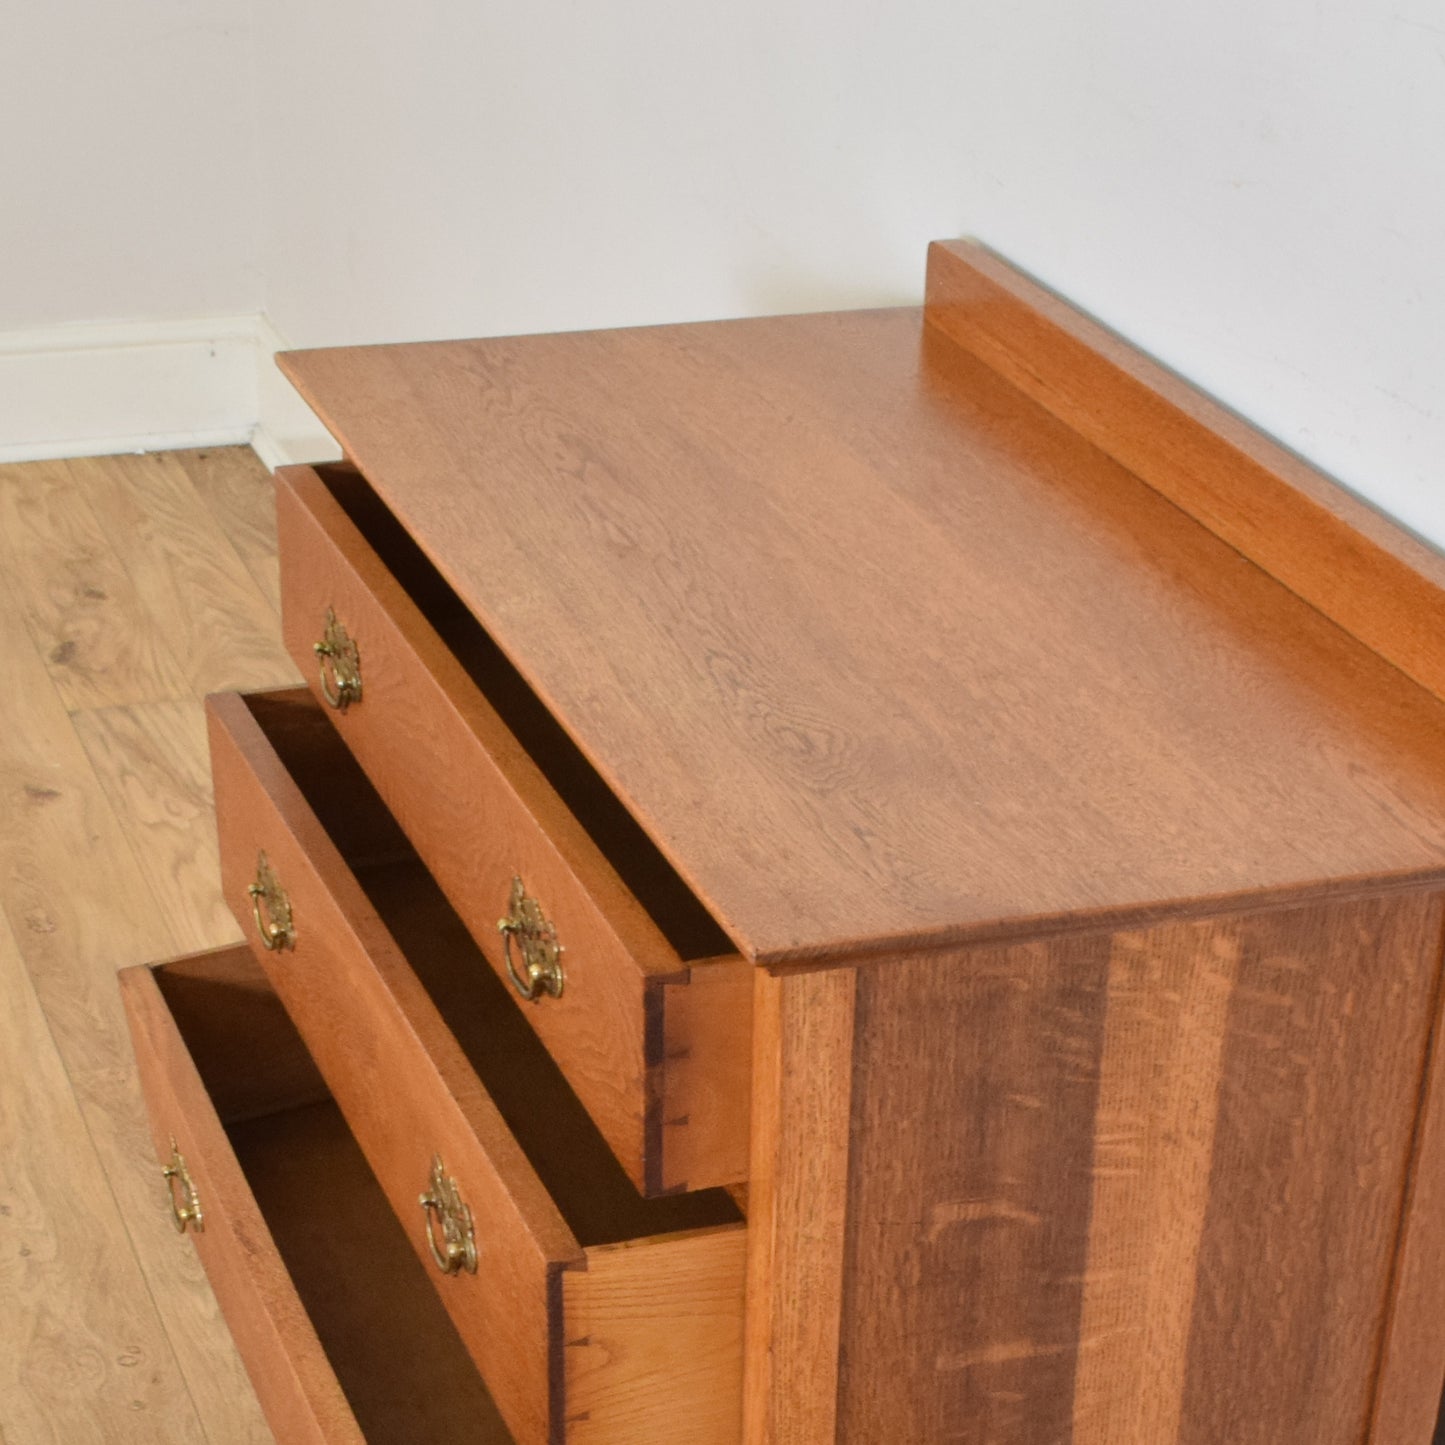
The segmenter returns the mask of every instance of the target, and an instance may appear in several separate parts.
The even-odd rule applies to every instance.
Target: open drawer
[[[522,1007],[639,1188],[649,1194],[743,1182],[747,1178],[752,970],[474,618],[358,474],[346,468],[297,468],[277,474],[277,499],[285,642],[332,720],[500,977],[514,976],[532,1000]]]
[[[156,1208],[171,1207],[177,1226],[192,1236],[276,1438],[285,1445],[358,1445],[362,1442],[504,1442],[510,1439],[466,1351],[284,1011],[248,949],[234,948],[121,973],[121,984],[159,1162],[171,1177],[157,1180]]]
[[[310,694],[299,689],[284,693],[216,697],[208,703],[221,839],[223,887],[256,952],[473,1356],[507,1424],[525,1445],[531,1442],[736,1442],[740,1430],[745,1223],[723,1189],[646,1199],[636,1190],[594,1123]]]

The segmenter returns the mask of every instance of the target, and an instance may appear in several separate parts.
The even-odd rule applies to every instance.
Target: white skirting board
[[[275,365],[273,359],[276,352],[288,349],[288,345],[264,314],[256,319],[256,377],[257,391],[256,426],[251,440],[253,448],[271,470],[286,464],[337,460],[342,455],[339,447]]]
[[[273,366],[272,356],[285,345],[265,316],[239,315],[160,322],[113,322],[0,333],[0,462],[251,442],[268,465],[333,458],[339,454],[329,436]]]

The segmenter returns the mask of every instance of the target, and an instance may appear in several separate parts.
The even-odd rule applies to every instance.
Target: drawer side
[[[736,1445],[741,1437],[742,1359],[747,1234],[736,1227],[588,1249],[586,1270],[563,1274],[566,1438],[569,1445],[615,1445],[620,1439],[658,1445]]]
[[[837,1435],[844,1440],[990,1438],[1015,1445],[1149,1443],[1153,1445],[1352,1445],[1370,1437],[1437,987],[1445,900],[1427,884],[1417,891],[1164,923],[1152,927],[897,959],[858,974],[847,1154],[847,1215],[841,1235],[844,1286],[838,1342]],[[783,1238],[809,1232],[815,1214],[770,1220]],[[1425,1359],[1439,1372],[1437,1329]]]

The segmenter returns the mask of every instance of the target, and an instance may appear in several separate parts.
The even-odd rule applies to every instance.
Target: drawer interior
[[[366,1440],[397,1445],[437,1441],[503,1445],[510,1437],[423,1267],[259,966],[239,949],[157,968],[153,975],[213,1101],[252,1193]]]
[[[400,948],[582,1247],[742,1222],[741,1212],[726,1190],[714,1189],[648,1199],[639,1194],[585,1109],[434,880],[415,854],[319,705],[306,691],[248,695],[247,706]]]
[[[594,769],[466,606],[359,473],[343,465],[315,469],[331,494],[437,633],[681,958],[690,961],[736,953],[734,945]]]

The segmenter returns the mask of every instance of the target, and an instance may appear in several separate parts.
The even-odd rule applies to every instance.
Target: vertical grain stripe
[[[1436,1423],[1445,1371],[1445,1309],[1441,1308],[1445,1270],[1445,1042],[1442,1038],[1442,1007],[1445,1003],[1445,976],[1437,972],[1435,999],[1431,1009],[1432,1029],[1422,1070],[1417,1129],[1402,1213],[1401,1239],[1392,1280],[1368,1440],[1383,1445],[1396,1441],[1425,1441]],[[1445,941],[1437,936],[1436,953],[1440,957]]]
[[[1096,1113],[1111,950],[1110,935],[1097,934],[901,959],[862,972],[859,985],[849,1191],[848,1274],[840,1356],[839,1437],[853,1445],[887,1441],[1062,1445],[1071,1438],[1079,1324],[1088,1254]]]
[[[854,970],[840,969],[780,978],[758,971],[755,998],[755,1065],[746,1337],[744,1439],[750,1445],[815,1445],[835,1439],[839,1342],[842,1311],[856,979]]]
[[[1208,1199],[1228,1007],[1240,960],[1238,935],[1199,924],[1118,935],[1111,955],[1096,1134],[1090,1245],[1085,1279],[1074,1407],[1073,1445],[1174,1441],[1179,1431],[1199,1250]]]
[[[1357,1445],[1365,1439],[1394,1262],[1437,976],[1440,920],[1436,895],[1423,892],[1307,906],[1241,921],[1240,979],[1231,996],[1208,1203],[1201,1244],[1178,1445]]]

